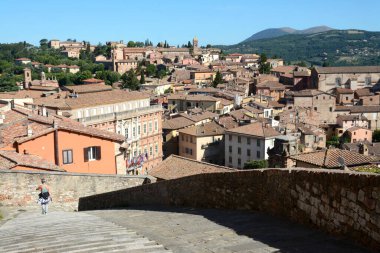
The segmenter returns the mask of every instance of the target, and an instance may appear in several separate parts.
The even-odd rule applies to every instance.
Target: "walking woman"
[[[46,181],[43,177],[43,179],[41,179],[41,185],[38,186],[36,190],[40,190],[38,202],[41,206],[42,208],[42,214],[44,214],[46,215],[48,211],[48,205],[49,203],[52,199],[50,195],[49,188],[47,184],[46,185]]]

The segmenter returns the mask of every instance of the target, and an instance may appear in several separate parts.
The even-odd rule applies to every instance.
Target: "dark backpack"
[[[49,192],[43,192],[39,194],[41,198],[42,198],[46,200],[48,199],[50,195]]]

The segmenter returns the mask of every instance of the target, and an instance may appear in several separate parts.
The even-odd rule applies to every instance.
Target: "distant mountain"
[[[317,65],[321,65],[325,62],[332,66],[355,65],[380,65],[380,32],[372,32],[352,29],[350,30],[331,30],[323,32],[319,32],[310,34],[296,33],[289,34],[278,37],[256,40],[245,41],[234,45],[226,46],[214,46],[220,48],[226,53],[264,53],[269,57],[281,57],[287,62],[293,62],[304,61],[310,64]],[[314,31],[321,31],[317,29],[310,28]]]
[[[272,28],[261,31],[254,34],[250,37],[243,41],[244,42],[252,41],[256,40],[272,38],[280,37],[280,36],[292,34],[311,34],[329,31],[334,29],[327,26],[316,26],[318,27],[313,27],[306,29],[302,30],[298,30],[291,28],[287,27],[279,28]]]

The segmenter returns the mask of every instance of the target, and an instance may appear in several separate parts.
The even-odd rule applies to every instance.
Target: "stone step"
[[[0,252],[14,253],[41,252],[47,253],[68,252],[76,253],[91,252],[170,252],[160,245],[139,234],[134,231],[104,220],[98,217],[84,213],[56,212],[52,212],[47,215],[43,215],[35,213],[27,212],[21,214],[12,220],[8,221],[0,227]]]

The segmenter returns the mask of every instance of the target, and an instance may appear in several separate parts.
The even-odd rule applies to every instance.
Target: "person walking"
[[[39,196],[38,202],[41,206],[42,210],[42,214],[44,214],[46,215],[48,211],[48,205],[50,201],[52,201],[48,185],[47,186],[46,181],[43,177],[43,179],[41,179],[41,185],[40,185],[35,189],[40,191]]]

